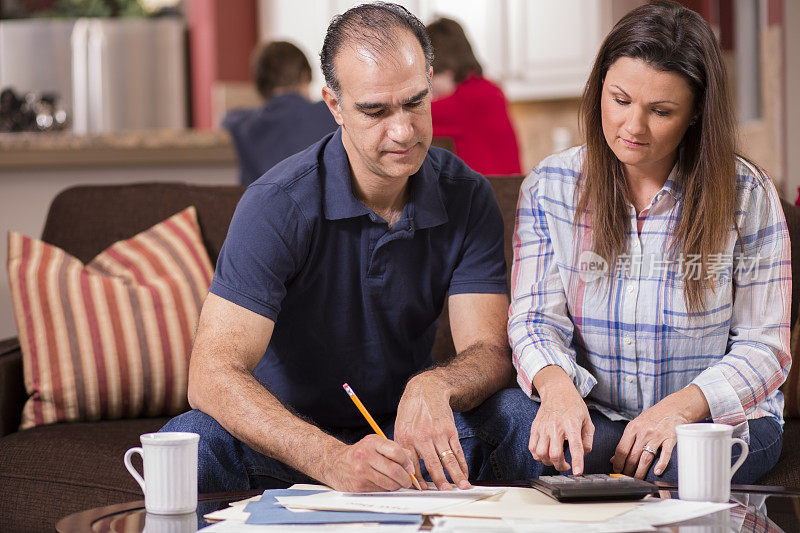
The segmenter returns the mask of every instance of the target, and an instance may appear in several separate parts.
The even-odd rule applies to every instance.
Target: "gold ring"
[[[440,459],[443,461],[447,455],[454,455],[454,453],[450,448],[439,453]]]
[[[647,452],[652,454],[655,455],[657,454],[657,450],[653,448],[648,445],[645,445],[643,448],[643,452]]]

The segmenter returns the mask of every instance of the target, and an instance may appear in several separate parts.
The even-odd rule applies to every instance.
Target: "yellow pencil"
[[[351,388],[347,383],[343,383],[343,387],[345,391],[372,428],[378,435],[387,440],[389,440],[385,434],[381,429]],[[413,484],[417,490],[422,490],[417,480],[413,474],[410,475]]]

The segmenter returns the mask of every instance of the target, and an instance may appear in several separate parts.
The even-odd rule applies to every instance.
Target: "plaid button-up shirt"
[[[667,253],[673,232],[680,218],[682,196],[674,168],[661,190],[653,198],[639,235],[635,208],[629,206],[630,218],[626,251],[610,266],[592,252],[591,216],[585,213],[577,228],[573,225],[579,171],[583,148],[577,147],[546,158],[523,182],[517,212],[508,332],[519,385],[536,400],[531,381],[544,366],[557,365],[564,369],[588,404],[615,420],[630,420],[665,397],[693,383],[699,387],[707,399],[713,421],[736,426],[736,433],[749,438],[746,420],[771,415],[782,423],[783,397],[779,389],[790,368],[789,339],[791,277],[789,236],[779,199],[771,180],[759,176],[741,160],[737,162],[737,220],[743,248],[733,227],[721,253],[708,258],[714,291],[705,290],[705,311],[691,316],[683,299],[685,276],[698,275],[698,258]]]

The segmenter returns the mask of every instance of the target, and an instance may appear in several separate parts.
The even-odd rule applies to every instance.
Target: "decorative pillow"
[[[64,421],[134,418],[178,414],[188,408],[187,393],[188,364],[191,346],[202,303],[211,282],[213,267],[203,244],[194,206],[190,207],[130,239],[117,242],[98,255],[87,265],[59,248],[14,232],[9,232],[8,271],[17,327],[22,350],[25,385],[29,398],[24,407],[20,429]]]

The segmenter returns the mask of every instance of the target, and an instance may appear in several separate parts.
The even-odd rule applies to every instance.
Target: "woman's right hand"
[[[572,468],[573,475],[582,475],[584,467],[584,455],[591,451],[595,429],[590,417],[587,406],[567,374],[558,366],[547,366],[538,372],[534,378],[533,383],[541,399],[541,403],[531,428],[529,449],[534,459],[548,466],[553,466],[560,471],[566,471]],[[572,462],[572,466],[565,460],[564,445],[565,439],[568,443]]]

